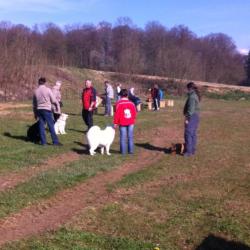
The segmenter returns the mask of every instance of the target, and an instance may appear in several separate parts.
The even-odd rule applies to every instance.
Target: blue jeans
[[[126,154],[128,150],[129,155],[130,154],[133,154],[134,152],[133,133],[134,129],[134,125],[130,125],[128,126],[121,126],[119,127],[120,131],[120,150],[121,154]]]
[[[58,138],[55,132],[54,125],[53,115],[51,111],[45,110],[37,110],[37,116],[39,120],[39,132],[41,140],[41,144],[43,145],[47,144],[45,131],[45,127],[46,123],[47,123],[51,136],[53,144],[58,144],[59,142]]]
[[[107,95],[106,97],[105,104],[105,115],[107,115],[111,116],[111,97],[110,99]]]
[[[189,118],[188,124],[185,124],[185,130],[184,135],[185,139],[186,153],[189,155],[195,154],[197,141],[197,130],[199,123],[199,115],[196,113]]]

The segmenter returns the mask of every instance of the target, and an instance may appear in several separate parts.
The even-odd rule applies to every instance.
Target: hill
[[[108,80],[115,84],[119,82],[125,87],[135,87],[137,95],[142,95],[146,94],[147,89],[151,87],[155,82],[170,95],[182,95],[185,91],[186,82],[192,81],[187,79],[180,79],[164,77],[143,75],[132,75],[121,73],[101,71],[68,67],[62,67],[48,66],[36,73],[38,79],[41,75],[45,76],[50,86],[53,86],[57,79],[63,81],[63,87],[62,92],[65,99],[73,99],[80,95],[81,91],[84,86],[84,82],[87,78],[92,80],[99,93],[103,93],[103,84],[105,80]],[[33,91],[36,86],[36,81],[32,84],[22,84],[16,83],[15,85],[11,85],[6,89],[0,89],[0,101],[24,101],[31,99]],[[246,87],[234,85],[229,85],[218,83],[214,83],[195,81],[195,82],[201,89],[204,93],[213,93],[223,95],[226,93],[239,92],[246,93],[250,93],[250,87]]]

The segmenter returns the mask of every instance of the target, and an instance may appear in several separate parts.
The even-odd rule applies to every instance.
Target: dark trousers
[[[154,106],[154,110],[158,110],[160,107],[160,99],[158,98],[154,98],[153,101]]]
[[[41,140],[41,144],[44,145],[47,143],[46,138],[45,131],[45,127],[46,123],[47,123],[51,136],[53,144],[57,144],[59,143],[58,138],[55,132],[54,128],[54,124],[53,115],[51,111],[45,110],[37,110],[37,114],[39,121],[39,132]]]
[[[93,125],[93,111],[91,111],[83,109],[82,112],[82,117],[84,121],[88,128],[88,131]]]
[[[184,135],[185,139],[186,153],[192,155],[190,154],[195,154],[197,141],[197,131],[199,123],[199,115],[196,113],[189,118],[188,124],[185,124],[185,130]]]

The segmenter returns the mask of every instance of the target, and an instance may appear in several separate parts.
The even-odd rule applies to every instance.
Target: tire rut
[[[40,234],[46,231],[59,229],[58,228],[63,224],[67,223],[71,218],[80,214],[82,210],[88,206],[92,206],[99,207],[105,204],[105,203],[115,201],[116,197],[110,194],[107,189],[107,185],[114,183],[120,180],[125,176],[131,173],[136,172],[147,167],[148,166],[157,162],[165,155],[164,151],[160,150],[150,151],[152,150],[142,149],[140,154],[134,159],[131,162],[122,164],[121,166],[108,172],[100,173],[83,183],[79,184],[75,187],[58,192],[54,197],[34,205],[29,206],[14,214],[0,220],[0,246],[10,241],[17,240],[30,236]],[[179,134],[165,129],[161,130],[157,129],[156,134],[161,134],[152,143],[160,147],[166,144],[165,137],[169,140],[179,138]]]

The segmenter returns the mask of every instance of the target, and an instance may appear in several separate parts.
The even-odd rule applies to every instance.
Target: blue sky
[[[118,17],[130,17],[136,26],[143,28],[148,21],[157,21],[168,28],[181,24],[186,26],[199,36],[206,35],[212,33],[222,32],[232,37],[239,49],[250,50],[250,0],[155,0],[0,0],[0,20],[5,21],[9,21],[15,24],[19,23],[30,26],[37,24],[52,22],[59,25],[89,23],[97,24],[101,21],[107,21],[115,25]]]

